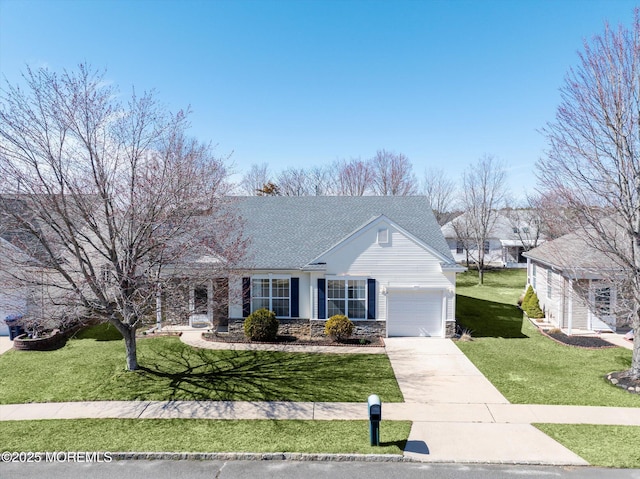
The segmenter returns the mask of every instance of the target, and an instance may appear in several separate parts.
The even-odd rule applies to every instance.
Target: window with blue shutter
[[[319,278],[317,283],[318,287],[318,319],[326,319],[326,280],[323,278]]]
[[[290,280],[291,282],[291,314],[290,312],[292,318],[299,318],[299,278],[292,277]]]
[[[248,317],[251,312],[251,279],[248,277],[242,277],[242,313],[243,317]]]
[[[372,320],[376,320],[376,280],[370,277],[367,281],[367,290],[368,295],[367,300],[367,319]]]

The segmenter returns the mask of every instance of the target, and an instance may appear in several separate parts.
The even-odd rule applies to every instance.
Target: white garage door
[[[442,314],[442,291],[426,291],[400,291],[390,292],[388,299],[388,307],[387,332],[389,336],[428,336],[443,337],[444,333]]]

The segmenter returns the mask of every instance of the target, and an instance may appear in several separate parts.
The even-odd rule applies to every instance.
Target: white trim
[[[420,291],[437,290],[448,291],[452,292],[454,290],[449,287],[444,287],[441,285],[418,285],[414,284],[410,285],[397,284],[395,285],[390,285],[382,286],[382,294],[387,294],[393,292],[399,292]]]
[[[274,298],[272,294],[272,280],[285,279],[289,281],[288,314],[283,316],[277,316],[278,318],[287,319],[291,319],[291,305],[292,299],[291,280],[292,276],[289,274],[280,274],[269,273],[265,274],[260,274],[250,275],[250,313],[254,312],[253,303],[254,298],[253,291],[253,283],[254,279],[258,280],[269,279],[269,310],[273,311],[273,300]],[[275,299],[285,299],[279,297]],[[263,299],[265,297],[258,297]]]
[[[389,229],[385,227],[386,228],[379,228],[377,234],[377,244],[382,245],[388,245],[390,242],[390,238]]]
[[[350,320],[355,321],[366,321],[368,316],[368,279],[371,278],[367,276],[333,275],[325,275],[325,312],[327,319],[330,317],[329,310],[329,281],[345,281],[345,315],[349,317]],[[363,318],[353,318],[348,315],[348,304],[349,300],[348,295],[348,280],[357,281],[364,281],[365,285],[364,290],[365,295],[364,298],[365,313]]]

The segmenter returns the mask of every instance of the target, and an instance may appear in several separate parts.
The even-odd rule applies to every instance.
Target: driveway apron
[[[427,462],[477,462],[586,465],[584,460],[531,425],[520,423],[497,423],[491,412],[491,406],[510,404],[506,398],[492,385],[451,340],[435,338],[385,338],[386,350],[405,401],[405,407],[411,408],[414,421],[404,455],[415,460]],[[383,404],[383,421],[385,416]]]

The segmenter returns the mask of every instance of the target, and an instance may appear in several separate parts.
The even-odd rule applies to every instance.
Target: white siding
[[[313,291],[314,318],[317,314],[317,278],[325,275],[351,276],[375,278],[377,282],[376,301],[376,315],[378,320],[386,320],[387,308],[387,295],[381,293],[381,287],[408,286],[418,285],[436,290],[455,290],[455,272],[442,273],[441,259],[391,225],[383,222],[370,225],[351,237],[343,243],[323,256],[319,260],[326,263],[326,273],[312,276],[311,284]],[[389,244],[377,244],[377,231],[381,228],[389,228]],[[454,318],[454,294],[447,298],[447,317]]]

